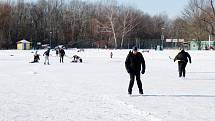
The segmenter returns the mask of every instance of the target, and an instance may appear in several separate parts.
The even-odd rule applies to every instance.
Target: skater
[[[56,56],[58,56],[59,52],[59,48],[57,48],[55,49],[56,53]]]
[[[63,48],[61,48],[59,49],[60,59],[60,64],[62,62],[63,64],[63,58],[65,54],[65,52]]]
[[[83,63],[82,62],[82,58],[78,57],[80,56],[74,55],[73,58],[72,62],[78,63],[77,62]]]
[[[191,57],[187,51],[186,53],[184,49],[182,49],[181,52],[178,53],[174,59],[174,63],[177,59],[178,63],[178,65],[179,77],[182,77],[182,74],[184,78],[186,74],[186,70],[185,69],[189,58],[189,62],[191,63]]]
[[[48,66],[50,64],[49,61],[50,48],[48,48],[48,50],[44,52],[43,56],[45,56],[45,60],[44,64],[46,64],[47,61]]]
[[[37,50],[34,55],[34,60],[31,62],[29,63],[38,63],[40,59],[39,55],[40,56],[41,55],[37,54]]]
[[[110,58],[113,58],[113,52],[110,53]]]
[[[128,89],[128,94],[131,95],[132,93],[132,89],[134,84],[134,80],[136,76],[136,78],[137,83],[139,90],[139,94],[143,94],[142,83],[140,77],[140,70],[143,75],[145,72],[145,61],[143,56],[139,51],[138,53],[138,49],[135,45],[135,48],[134,46],[132,52],[130,51],[126,59],[125,64],[126,69],[130,76],[130,81]],[[142,67],[142,72],[141,69],[141,65]]]

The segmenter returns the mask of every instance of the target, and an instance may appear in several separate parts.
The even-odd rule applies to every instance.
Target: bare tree
[[[120,12],[117,10],[119,10],[117,6],[116,5],[117,1],[116,3],[116,0],[113,0],[109,1],[104,1],[105,5],[106,3],[105,9],[105,13],[107,18],[110,23],[110,26],[112,30],[114,42],[115,48],[118,48],[117,36],[116,31],[116,25],[118,17],[117,14],[118,16],[117,12]]]
[[[215,35],[215,16],[214,1],[212,0],[190,0],[190,1],[186,9],[185,10],[184,14],[185,16],[186,17],[190,19],[198,19],[199,23],[199,27],[200,26],[206,31],[211,34]]]
[[[200,40],[208,39],[207,38],[208,34],[213,34],[214,32],[214,24],[215,17],[213,11],[213,1],[211,0],[190,0],[188,4],[184,10],[183,15],[184,21],[186,21],[186,26],[184,26],[184,31],[185,31],[189,34],[189,38],[190,40],[195,39],[199,44],[199,48],[200,46]]]
[[[141,21],[138,21],[141,16],[139,16],[137,12],[131,8],[127,7],[123,7],[121,11],[122,12],[119,18],[120,19],[122,31],[121,36],[121,41],[120,48],[124,47],[123,46],[124,40],[127,34],[128,34],[136,28],[136,26],[138,26],[139,25]]]
[[[15,49],[16,41],[23,38],[32,41],[34,45],[41,41],[42,44],[46,44],[50,43],[52,46],[59,44],[69,44],[73,46],[79,47],[89,47],[100,40],[104,40],[107,42],[103,42],[103,47],[108,44],[115,48],[120,48],[124,47],[124,44],[128,38],[132,41],[136,38],[142,39],[151,38],[160,38],[161,28],[163,26],[168,26],[164,24],[166,24],[168,20],[164,17],[159,15],[157,16],[151,16],[146,14],[131,7],[125,6],[119,6],[116,0],[101,0],[100,2],[96,2],[90,3],[89,1],[71,0],[40,0],[32,2],[28,2],[25,0],[18,0],[14,2],[13,0],[8,0],[4,2],[0,2],[0,47],[5,47],[7,42],[9,42],[14,46],[10,47]],[[94,31],[98,23],[101,25],[100,28],[105,27],[105,33]]]
[[[10,33],[9,29],[8,29],[10,25],[10,21],[11,17],[10,15],[11,11],[11,7],[7,4],[3,4],[5,5],[0,5],[0,46],[1,48],[5,46],[7,46],[8,42],[10,44],[11,42],[8,35],[11,35],[8,33]]]

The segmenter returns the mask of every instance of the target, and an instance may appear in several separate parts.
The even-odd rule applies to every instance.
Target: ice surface
[[[214,68],[215,62],[215,51],[189,51],[192,58],[192,64],[187,64],[187,74],[186,78],[178,78],[177,65],[169,57],[173,58],[180,51],[176,50],[156,51],[150,50],[150,53],[143,53],[146,63],[146,74],[141,76],[144,92],[144,96],[139,96],[137,87],[135,82],[133,89],[134,96],[127,96],[127,89],[129,82],[129,76],[125,69],[124,62],[129,50],[113,50],[91,49],[87,49],[83,52],[77,53],[77,50],[66,50],[66,55],[64,63],[59,63],[59,57],[55,57],[55,51],[51,51],[50,65],[43,65],[44,59],[42,55],[45,50],[38,50],[41,59],[39,63],[28,63],[33,60],[33,50],[0,50],[0,66],[1,70],[0,75],[0,121],[215,121],[215,72]],[[76,54],[83,58],[83,63],[70,63],[71,57]],[[113,59],[109,58],[111,50],[113,53]]]

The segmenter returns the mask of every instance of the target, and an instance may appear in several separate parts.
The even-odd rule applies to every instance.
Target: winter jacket
[[[60,49],[59,54],[60,52],[60,56],[64,56],[65,55],[65,51],[62,49]]]
[[[47,51],[45,51],[43,55],[49,56],[50,50],[49,48]]]
[[[146,73],[145,72],[145,62],[144,58],[140,52],[137,52],[137,54],[134,54],[131,52],[130,51],[126,59],[125,64],[126,69],[128,73],[139,73],[141,70],[141,64],[142,66],[142,74]]]
[[[39,54],[35,54],[34,57],[34,62],[38,62],[38,60],[40,60]]]
[[[190,53],[188,53],[183,50],[182,51],[178,53],[174,59],[174,63],[176,60],[182,61],[187,63],[188,62],[188,58],[190,63],[191,63],[191,56],[188,54]]]

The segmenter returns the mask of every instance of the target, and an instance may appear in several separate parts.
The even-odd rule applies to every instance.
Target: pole
[[[161,50],[163,50],[164,46],[164,33],[163,32],[164,28],[162,26],[161,31]]]
[[[52,40],[51,36],[52,32],[50,32],[50,38],[49,43],[51,49],[51,38]]]
[[[211,42],[210,44],[211,40],[211,35],[209,33],[209,50],[211,46]]]
[[[161,38],[162,44],[161,45],[161,49],[163,49],[163,30],[162,33]]]

